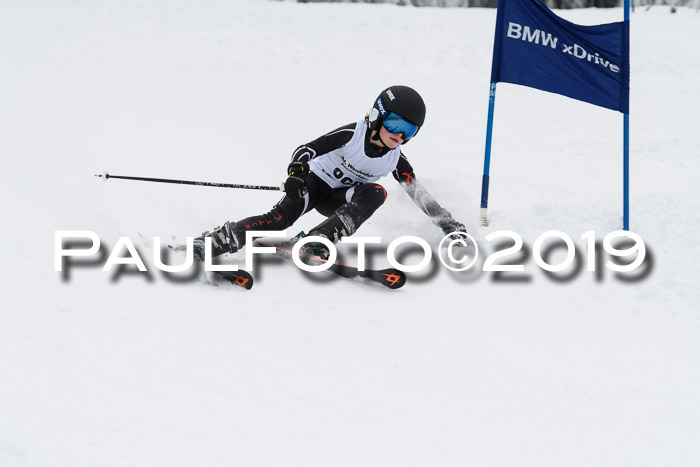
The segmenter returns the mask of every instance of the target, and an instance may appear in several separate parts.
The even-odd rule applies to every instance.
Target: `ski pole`
[[[166,179],[115,175],[104,172],[104,173],[95,175],[95,177],[102,178],[104,182],[110,179],[119,179],[152,182],[190,185],[219,187],[224,188],[234,188],[260,190],[265,190],[284,191],[284,184],[277,186],[246,185],[244,184],[233,184],[210,182],[190,181],[186,180]]]

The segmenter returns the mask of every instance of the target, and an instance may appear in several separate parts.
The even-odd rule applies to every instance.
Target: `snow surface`
[[[524,258],[526,281],[496,281],[489,272],[451,273],[443,267],[409,276],[409,284],[398,292],[345,280],[312,280],[289,264],[265,259],[255,268],[256,286],[251,292],[199,282],[171,283],[153,269],[151,275],[102,273],[100,262],[71,270],[68,281],[53,269],[55,230],[95,230],[109,250],[121,235],[133,238],[144,257],[150,257],[152,236],[178,241],[224,222],[268,210],[280,193],[98,180],[92,176],[105,170],[115,174],[278,185],[294,147],[364,115],[378,91],[391,84],[410,84],[424,95],[429,110],[426,125],[405,150],[426,187],[488,249],[484,236],[502,229],[518,232],[530,248],[541,233],[554,229],[568,233],[583,249],[582,233],[595,230],[598,239],[622,226],[621,114],[562,97],[512,85],[498,86],[493,154],[489,228],[477,225],[495,10],[417,8],[382,5],[249,1],[121,0],[1,0],[0,5],[0,144],[4,259],[0,321],[0,466],[538,466],[700,466],[700,345],[698,245],[700,144],[697,137],[700,57],[694,45],[700,18],[693,10],[639,9],[632,17],[631,228],[644,238],[650,253],[643,278],[626,282],[610,271],[574,273],[566,282],[544,276],[529,255]],[[386,180],[390,199],[357,234],[382,236],[386,243],[402,235],[420,235],[436,247],[441,235],[391,178]],[[582,25],[621,20],[622,10],[562,10],[561,15]],[[300,220],[291,234],[310,228],[322,218],[314,212]],[[228,261],[242,265],[243,252]]]

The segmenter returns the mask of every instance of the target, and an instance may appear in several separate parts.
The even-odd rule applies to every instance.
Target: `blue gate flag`
[[[558,17],[539,0],[499,0],[492,66],[491,82],[504,82],[522,85],[558,94],[628,114],[629,110],[629,21],[590,26],[581,26]]]

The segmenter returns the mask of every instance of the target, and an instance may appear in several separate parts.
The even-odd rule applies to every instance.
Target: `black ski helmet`
[[[384,90],[375,100],[369,116],[369,123],[370,129],[378,131],[382,127],[384,116],[391,112],[394,112],[409,122],[421,127],[425,121],[426,108],[423,100],[418,92],[408,86],[396,85]],[[407,142],[410,138],[403,142]]]

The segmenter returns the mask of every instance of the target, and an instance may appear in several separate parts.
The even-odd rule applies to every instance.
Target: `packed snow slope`
[[[490,226],[479,227],[478,218],[495,10],[414,8],[383,5],[211,0],[0,1],[0,143],[4,265],[0,273],[0,466],[503,466],[700,466],[700,341],[698,252],[700,148],[697,137],[700,57],[694,50],[700,17],[692,10],[640,9],[632,15],[631,172],[631,228],[645,240],[649,253],[641,272],[620,277],[599,263],[597,272],[587,272],[584,233],[593,230],[599,240],[622,225],[622,114],[551,94],[505,84],[498,87],[491,173]],[[423,94],[428,110],[426,125],[405,150],[424,186],[475,236],[485,255],[496,250],[484,237],[501,229],[519,233],[528,250],[508,259],[525,265],[524,273],[497,275],[481,271],[484,255],[470,272],[453,274],[434,260],[427,271],[409,274],[409,283],[398,292],[347,280],[308,277],[291,264],[266,258],[256,265],[254,290],[167,281],[152,265],[152,238],[178,242],[219,224],[269,210],[281,193],[95,179],[97,173],[271,185],[281,183],[292,150],[328,131],[363,117],[380,90],[392,84],[408,84]],[[441,235],[392,178],[387,178],[388,201],[356,235],[382,237],[384,245],[403,235],[421,235],[436,251]],[[89,230],[101,237],[104,255],[63,275],[54,271],[54,233],[60,230]],[[533,242],[550,229],[572,236],[582,268],[548,277],[533,261]],[[149,267],[149,274],[100,271],[118,237],[131,237]],[[622,20],[621,9],[560,11],[575,24],[596,24]],[[312,228],[322,217],[314,212],[301,219],[288,234]],[[225,260],[243,266],[243,251]],[[421,260],[413,252],[403,256],[407,265]],[[564,258],[561,248],[549,259],[553,264]],[[382,253],[372,261],[388,264]]]

